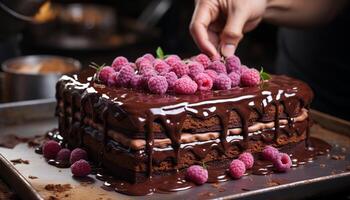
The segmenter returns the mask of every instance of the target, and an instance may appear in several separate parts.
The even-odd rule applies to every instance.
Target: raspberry
[[[111,67],[112,65],[112,69],[113,67],[115,71],[119,71],[123,66],[128,64],[129,63],[127,58],[126,58],[122,56],[120,56],[116,57],[113,61]]]
[[[153,66],[151,65],[147,65],[149,64],[145,65],[141,65],[139,69],[140,74],[143,74],[147,72],[148,71],[155,71]]]
[[[193,60],[202,64],[204,68],[204,69],[208,68],[211,63],[211,61],[208,56],[207,56],[204,54],[200,54],[196,56],[193,58]]]
[[[275,160],[275,159],[278,155],[279,153],[278,149],[274,148],[276,147],[269,146],[265,146],[265,147],[262,152],[262,155],[264,159],[271,161]]]
[[[134,70],[131,66],[127,65],[124,65],[126,66],[123,66],[121,70],[119,71],[119,75],[117,77],[117,84],[124,87],[128,87],[129,83],[131,79],[134,75]]]
[[[237,179],[241,178],[244,174],[246,170],[245,165],[241,160],[236,159],[232,161],[229,167],[229,170],[230,174],[233,178]]]
[[[217,78],[215,79],[214,84],[215,88],[219,90],[227,90],[231,88],[231,79],[225,74],[219,74]]]
[[[240,82],[240,78],[241,78],[240,74],[235,72],[236,71],[232,71],[228,76],[231,80],[231,87],[234,87],[239,86]]]
[[[71,151],[69,149],[65,148],[64,148],[60,150],[57,155],[56,158],[57,161],[65,163],[69,163]]]
[[[288,154],[284,153],[279,153],[275,158],[273,161],[274,167],[275,167],[277,171],[281,172],[285,172],[286,171],[292,166],[292,162]]]
[[[245,65],[241,65],[240,72],[241,76],[246,70],[250,69]]]
[[[260,72],[255,69],[246,69],[248,70],[244,70],[242,75],[241,76],[241,82],[243,86],[255,86],[259,84],[260,82]]]
[[[172,66],[172,71],[174,71],[177,76],[180,77],[181,77],[188,74],[189,73],[189,69],[187,65],[181,61],[179,61],[175,62]]]
[[[174,87],[175,83],[175,82],[178,78],[176,74],[174,72],[171,72],[167,73],[164,75],[168,83],[168,88],[171,89]]]
[[[164,61],[169,65],[172,67],[174,63],[175,64],[177,62],[181,61],[181,58],[179,56],[175,55],[170,55],[166,57]]]
[[[148,66],[152,66],[152,61],[149,60],[149,59],[142,57],[138,58],[135,62],[135,64],[138,70],[142,70],[140,69],[147,65]]]
[[[151,77],[148,82],[148,87],[151,93],[158,94],[165,94],[167,90],[168,86],[168,84],[166,78],[162,76],[153,76],[155,77]]]
[[[111,67],[109,66],[106,66],[102,68],[98,73],[98,78],[101,82],[106,83],[107,83],[110,75],[116,71]]]
[[[130,86],[135,89],[142,89],[142,76],[140,75],[136,75],[132,77],[130,81]]]
[[[111,74],[110,75],[108,79],[107,84],[109,86],[117,86],[117,78],[119,74],[119,72],[115,72]]]
[[[194,78],[196,79],[194,79],[198,86],[198,90],[203,91],[207,91],[211,90],[211,89],[213,86],[213,81],[210,76],[204,73],[200,73]]]
[[[91,171],[91,167],[90,164],[85,160],[81,159],[75,162],[75,163],[71,165],[71,171],[74,176],[79,177],[83,177],[88,175]]]
[[[77,161],[82,159],[87,160],[87,155],[86,151],[80,148],[76,148],[71,152],[70,159],[70,163],[73,164]]]
[[[226,68],[228,73],[234,72],[239,73],[240,73],[241,63],[240,59],[236,56],[235,55],[231,56],[227,58],[226,59]]]
[[[176,93],[181,94],[194,94],[196,91],[198,86],[197,86],[196,82],[195,82],[189,78],[184,77],[175,81],[175,83],[174,88]]]
[[[155,70],[159,73],[166,73],[170,71],[170,66],[163,60],[159,59],[155,59],[153,63],[153,66]]]
[[[202,167],[198,165],[191,165],[186,171],[186,179],[195,183],[196,184],[201,185],[208,181],[208,171]]]
[[[245,164],[245,168],[248,169],[252,168],[254,164],[254,158],[252,154],[248,152],[243,152],[245,153],[240,154],[239,158],[237,158]]]
[[[206,72],[205,73],[209,75],[212,79],[213,80],[215,80],[216,79],[218,75],[216,71],[209,69],[204,71]]]
[[[152,54],[148,53],[142,56],[142,57],[152,62],[156,59],[155,58]]]
[[[187,64],[189,69],[189,73],[190,77],[194,78],[200,73],[204,72],[204,68],[202,64],[198,62],[190,62]]]
[[[218,73],[222,73],[227,74],[226,67],[221,61],[214,61],[209,65],[209,69],[211,69],[217,72]]]
[[[45,142],[42,148],[42,151],[45,158],[50,159],[54,159],[57,155],[58,153],[61,149],[61,147],[58,142],[57,142],[53,140],[48,140],[50,141]]]
[[[157,73],[153,70],[147,70],[149,71],[145,71],[142,75],[142,83],[143,87],[147,88],[148,86],[148,82],[151,77],[157,76]]]

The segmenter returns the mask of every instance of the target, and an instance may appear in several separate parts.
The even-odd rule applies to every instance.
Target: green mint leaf
[[[262,81],[268,80],[272,78],[271,77],[268,73],[264,72],[263,68],[261,68],[260,73],[260,77]]]
[[[157,58],[162,59],[164,58],[164,53],[161,47],[158,47],[156,51]]]
[[[99,72],[102,68],[106,66],[104,62],[102,65],[99,65],[94,62],[91,62],[89,65],[89,67],[90,67],[96,70],[96,72]]]

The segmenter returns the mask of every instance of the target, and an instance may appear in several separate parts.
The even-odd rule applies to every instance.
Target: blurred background
[[[131,1],[123,0],[118,1],[112,0],[85,0],[81,1],[67,0],[55,0],[51,1],[37,0],[2,0],[0,6],[0,18],[2,27],[0,31],[0,61],[3,65],[2,70],[11,71],[6,68],[18,68],[19,63],[25,65],[29,63],[38,64],[36,58],[28,58],[5,63],[5,68],[3,62],[10,58],[27,55],[56,55],[74,58],[81,62],[81,68],[88,67],[89,63],[94,62],[98,64],[110,64],[116,56],[121,55],[133,60],[147,52],[154,53],[157,47],[161,46],[167,54],[178,54],[182,57],[190,57],[200,52],[191,38],[188,28],[194,7],[193,1],[155,0],[135,0]],[[274,26],[262,23],[254,32],[248,33],[238,49],[237,54],[246,65],[259,67],[263,66],[266,71],[274,73],[273,64],[276,52],[276,30]],[[25,100],[50,96],[54,95],[54,87],[45,88],[46,92],[37,93],[35,84],[30,90],[23,91],[20,83],[12,83],[22,80],[18,77],[2,78],[7,80],[2,82],[1,102]],[[62,61],[58,58],[46,58],[44,64],[45,71],[49,74],[50,70],[64,71],[64,66],[68,62]],[[46,77],[30,81],[47,85],[54,84],[53,80],[40,80]],[[63,67],[57,69],[52,69],[52,64]],[[70,66],[75,61],[69,61]],[[25,72],[29,70],[20,68]]]

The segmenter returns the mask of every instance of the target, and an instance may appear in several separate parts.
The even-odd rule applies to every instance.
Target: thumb
[[[241,10],[238,9],[234,10],[229,10],[227,20],[224,28],[221,34],[220,39],[220,46],[221,54],[226,57],[232,56],[234,54],[237,47],[239,43],[243,36],[243,29],[247,19],[247,15]]]

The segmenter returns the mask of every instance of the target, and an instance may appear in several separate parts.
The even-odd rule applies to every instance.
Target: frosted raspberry
[[[211,63],[211,61],[208,56],[207,56],[204,54],[200,54],[196,56],[193,58],[193,60],[198,62],[202,64],[205,69],[208,68]]]
[[[218,73],[222,73],[227,74],[226,67],[221,61],[214,61],[209,65],[209,69],[211,69],[217,72]]]
[[[184,77],[175,81],[175,83],[174,88],[176,93],[181,94],[194,94],[196,91],[198,86],[197,86],[196,82],[195,82],[189,78]]]
[[[109,86],[117,86],[117,78],[119,74],[119,72],[115,72],[111,74],[110,75],[108,79],[107,84]]]
[[[277,171],[282,172],[284,172],[288,170],[292,166],[292,162],[288,154],[284,153],[279,153],[275,158],[273,161],[274,167],[275,167]]]
[[[155,58],[152,54],[148,53],[142,56],[142,57],[149,60],[149,61],[153,62],[155,59]]]
[[[186,171],[186,179],[195,183],[196,184],[201,185],[208,181],[208,171],[202,167],[198,165],[191,165]]]
[[[71,151],[69,149],[65,148],[61,149],[58,153],[56,157],[56,160],[63,163],[69,163]]]
[[[279,153],[278,149],[274,148],[276,147],[269,146],[265,146],[265,147],[262,152],[262,155],[264,159],[271,161],[275,160],[275,159],[278,155]]]
[[[204,72],[204,68],[202,64],[198,62],[190,62],[186,65],[188,65],[189,71],[189,76],[192,78],[196,77],[198,74]]]
[[[188,74],[189,73],[189,69],[187,65],[181,61],[179,61],[175,62],[172,66],[172,71],[174,71],[177,76],[180,77],[181,77]]]
[[[152,66],[152,62],[154,62],[149,60],[149,59],[142,57],[138,58],[135,62],[135,64],[138,70],[142,70],[140,69],[143,68],[145,66]]]
[[[246,170],[245,165],[241,160],[236,159],[232,161],[229,167],[229,170],[230,174],[233,178],[237,179],[241,178],[244,174]]]
[[[148,82],[151,77],[157,76],[157,73],[153,70],[147,70],[149,71],[145,71],[142,75],[142,81],[143,87],[148,88]]]
[[[78,177],[82,177],[86,176],[91,173],[91,168],[90,164],[85,160],[81,159],[75,162],[75,163],[71,165],[71,171],[74,176]]]
[[[175,64],[177,62],[181,61],[181,58],[179,56],[175,55],[170,55],[165,58],[165,62],[172,67],[174,63]]]
[[[58,142],[57,142],[53,140],[48,140],[50,141],[45,142],[42,148],[42,151],[45,158],[50,159],[54,159],[57,155],[58,153],[61,149],[61,147]]]
[[[240,72],[241,76],[246,70],[250,69],[245,65],[241,65]]]
[[[168,83],[168,88],[171,89],[174,87],[175,83],[175,82],[178,78],[176,74],[174,72],[171,72],[167,73],[164,75]]]
[[[240,74],[235,72],[234,70],[233,72],[231,72],[228,76],[231,80],[231,87],[234,87],[239,86],[240,82],[241,75]]]
[[[245,168],[248,169],[252,168],[254,164],[254,158],[252,154],[248,152],[243,152],[245,153],[240,154],[239,158],[237,158],[245,164]]]
[[[143,85],[142,87],[142,76],[140,75],[136,75],[132,77],[130,81],[130,86],[135,89],[142,89]]]
[[[80,148],[76,148],[71,152],[70,159],[70,163],[73,164],[77,161],[82,159],[87,160],[87,152],[84,150]]]
[[[213,86],[213,81],[210,76],[204,73],[200,73],[194,78],[196,79],[194,79],[198,86],[198,90],[201,91],[207,91],[211,90],[211,89]]]
[[[108,66],[106,66],[102,68],[98,73],[98,78],[101,82],[106,83],[108,82],[108,79],[111,74],[115,72],[115,71],[112,67]]]
[[[111,67],[114,68],[115,71],[119,71],[123,66],[128,64],[129,63],[127,58],[126,58],[122,56],[119,56],[115,58],[112,63]]]
[[[125,65],[125,67],[124,65],[120,71],[119,70],[119,75],[117,77],[117,84],[123,87],[128,87],[129,83],[131,79],[135,74],[134,70],[131,66],[127,65]]]
[[[210,69],[206,69],[208,70],[205,70],[205,73],[209,75],[212,79],[213,80],[215,80],[216,79],[218,75],[216,71]]]
[[[226,90],[231,89],[231,79],[225,74],[219,74],[215,80],[214,83],[215,88],[219,90]]]
[[[141,65],[139,71],[140,74],[143,74],[147,72],[148,71],[155,71],[153,66],[151,65],[147,65],[149,64],[145,65]]]
[[[226,68],[228,73],[234,72],[239,73],[240,73],[241,66],[241,62],[239,58],[237,56],[233,55],[234,56],[231,56],[227,58],[226,59]]]
[[[158,94],[165,94],[168,88],[168,84],[166,78],[162,76],[153,76],[155,77],[151,77],[148,82],[148,87],[151,93]]]
[[[153,66],[155,70],[159,73],[166,73],[170,71],[170,66],[163,60],[159,59],[155,59],[153,62]]]
[[[243,86],[255,86],[259,84],[260,82],[260,74],[257,70],[252,68],[252,69],[245,70],[241,76],[241,82]]]

